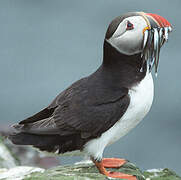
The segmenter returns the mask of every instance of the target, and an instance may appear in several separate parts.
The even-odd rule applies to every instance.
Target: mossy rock
[[[65,166],[58,166],[58,167],[47,170],[46,169],[43,173],[37,172],[25,177],[24,179],[27,180],[107,180],[108,178],[103,175],[100,174],[95,166],[88,164],[79,164],[81,165]],[[143,172],[138,169],[134,164],[128,162],[125,165],[118,169],[111,169],[109,170],[122,172],[124,173],[131,174],[136,176],[138,180],[181,180],[181,178],[180,177],[176,175],[176,173],[168,169],[156,170],[151,170]]]
[[[181,180],[181,177],[180,177],[173,171],[169,169],[165,168],[166,169],[158,169],[148,170],[144,172],[144,177],[145,175],[146,180]]]
[[[4,145],[3,140],[0,136],[0,169],[0,180],[55,180],[104,180],[108,179],[108,178],[98,172],[97,168],[91,163],[85,163],[74,165],[64,166],[60,166],[53,168],[45,170],[40,168],[34,167],[21,166],[17,166],[18,164],[16,158],[13,157],[13,155],[9,149]],[[136,176],[138,180],[181,180],[181,178],[174,172],[168,169],[160,169],[150,170],[143,172],[137,167],[133,164],[129,162],[125,163],[121,168],[115,169],[108,169],[111,171],[117,171],[128,174]]]

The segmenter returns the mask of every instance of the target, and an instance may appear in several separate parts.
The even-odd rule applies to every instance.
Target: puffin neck
[[[137,83],[138,83],[145,77],[147,69],[146,62],[143,65],[143,61],[141,57],[141,53],[133,55],[126,55],[121,53],[116,49],[112,46],[105,40],[104,43],[104,47],[103,62],[101,66],[101,72],[107,76],[109,80],[119,83],[120,83],[124,86],[129,88],[130,87]],[[142,66],[143,66],[142,72],[140,72],[140,70]]]
[[[105,40],[104,42],[104,46],[103,61],[103,65],[108,67],[112,67],[114,66],[118,68],[121,68],[121,64],[122,65],[130,66],[131,69],[137,70],[139,71],[142,66],[143,61],[142,61],[141,57],[141,53],[136,54],[132,55],[126,55],[120,52],[109,43]]]

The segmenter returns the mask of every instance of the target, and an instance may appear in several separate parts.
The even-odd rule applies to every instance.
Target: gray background
[[[139,125],[127,135],[116,143],[105,149],[105,156],[115,157],[123,157],[135,163],[143,169],[169,167],[181,175],[181,143],[180,139],[181,135],[181,89],[180,70],[181,62],[180,58],[181,26],[181,0],[149,0],[151,1],[140,0],[58,0],[1,0],[0,3],[0,86],[0,122],[1,126],[14,123],[27,117],[38,111],[48,105],[55,96],[73,82],[95,71],[102,61],[102,45],[105,32],[110,21],[115,17],[129,11],[142,11],[160,14],[172,23],[174,30],[169,39],[169,43],[162,48],[158,78],[155,79],[155,99],[151,111]],[[73,158],[61,158],[62,163],[71,163]]]

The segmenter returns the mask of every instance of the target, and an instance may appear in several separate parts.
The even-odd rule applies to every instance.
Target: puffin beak
[[[148,26],[143,29],[143,33],[144,37],[142,48],[143,48],[142,57],[145,63],[146,60],[147,62],[147,63],[150,73],[151,71],[153,66],[155,65],[155,74],[157,75],[159,59],[160,49],[165,42],[168,41],[168,33],[172,31],[172,27],[170,23],[164,18],[163,17],[156,14],[149,13],[145,13],[141,12],[142,17],[146,20]]]

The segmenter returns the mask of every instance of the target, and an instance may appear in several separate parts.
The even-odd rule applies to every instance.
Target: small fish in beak
[[[168,35],[172,30],[171,24],[164,18],[160,16],[155,14],[145,13],[141,13],[145,19],[147,21],[148,25],[143,31],[144,37],[143,44],[142,49],[143,47],[143,51],[141,55],[141,56],[143,59],[143,65],[146,61],[147,62],[147,66],[149,70],[150,73],[152,69],[155,64],[155,75],[157,76],[159,60],[160,49],[163,45],[164,43],[168,41]],[[139,70],[142,71],[142,68]]]

